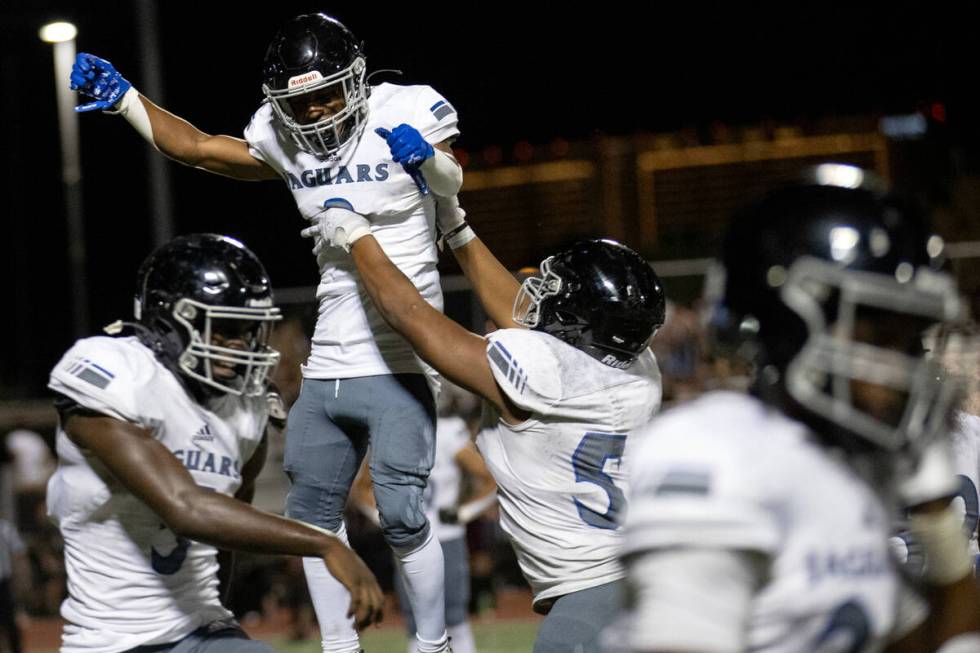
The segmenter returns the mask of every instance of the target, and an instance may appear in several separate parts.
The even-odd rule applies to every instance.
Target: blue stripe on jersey
[[[510,371],[509,355],[505,358],[506,351],[498,343],[494,343],[488,352],[489,357],[491,362],[495,364],[503,373],[509,377]]]
[[[441,120],[447,116],[455,113],[455,109],[443,100],[441,100],[431,107],[430,109],[437,120]]]
[[[74,375],[79,378],[101,389],[105,389],[111,380],[100,374],[94,370],[86,367]]]
[[[92,367],[102,372],[110,378],[114,378],[114,374],[110,372],[104,368],[93,362],[87,361]]]

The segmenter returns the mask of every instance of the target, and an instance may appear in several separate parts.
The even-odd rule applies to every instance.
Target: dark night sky
[[[965,114],[973,75],[960,82],[964,60],[977,52],[966,36],[976,17],[962,14],[959,4],[889,3],[886,9],[848,7],[859,3],[812,4],[787,16],[758,10],[751,16],[692,2],[682,12],[652,3],[646,12],[620,2],[609,12],[570,10],[557,3],[368,4],[324,5],[306,2],[158,2],[164,84],[162,105],[208,132],[238,135],[261,99],[259,71],[265,48],[278,25],[295,14],[313,10],[331,11],[367,43],[369,69],[400,68],[403,83],[429,83],[458,108],[463,136],[458,145],[474,152],[492,143],[507,147],[522,139],[544,144],[554,138],[586,139],[594,135],[672,130],[719,121],[741,124],[767,119],[791,121],[829,115],[909,111],[925,100],[946,101],[952,121]],[[0,115],[4,145],[2,275],[14,281],[3,333],[7,344],[0,381],[38,392],[48,369],[71,341],[64,218],[50,46],[37,40],[37,28],[51,18],[68,18],[79,26],[78,48],[107,58],[139,89],[141,85],[133,3],[0,0],[0,67],[3,87]],[[82,116],[81,138],[93,328],[129,313],[135,270],[152,246],[147,218],[146,171],[143,143],[121,119],[91,114]],[[278,183],[244,184],[171,164],[178,232],[221,231],[241,238],[264,259],[277,286],[310,285],[317,277],[289,193]]]

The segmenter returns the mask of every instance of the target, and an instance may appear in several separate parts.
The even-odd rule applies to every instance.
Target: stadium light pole
[[[88,330],[88,288],[86,272],[86,250],[84,236],[84,218],[82,196],[78,114],[74,111],[76,97],[69,87],[69,78],[76,51],[77,28],[69,22],[53,22],[45,25],[39,31],[40,40],[53,44],[55,84],[61,147],[62,175],[66,213],[70,278],[69,283],[71,297],[70,302],[74,334],[76,338],[84,337]]]

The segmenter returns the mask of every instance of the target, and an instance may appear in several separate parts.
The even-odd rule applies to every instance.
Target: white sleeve
[[[253,115],[244,130],[244,138],[248,145],[249,154],[255,159],[264,163],[276,171],[280,176],[284,176],[284,169],[277,157],[270,154],[268,150],[278,137],[275,128],[271,106],[265,100]]]
[[[562,396],[562,387],[559,361],[551,349],[540,341],[543,334],[522,329],[501,329],[488,335],[487,355],[491,370],[498,385],[511,401],[521,408],[539,414],[547,414]]]
[[[636,605],[629,621],[629,649],[633,651],[672,650],[688,650],[703,653],[737,653],[744,650],[748,620],[751,612],[753,595],[762,584],[767,572],[767,560],[762,556],[740,551],[705,548],[678,548],[639,555],[627,560],[627,578]]]
[[[155,428],[158,422],[152,408],[155,403],[146,400],[144,391],[154,378],[156,371],[153,365],[140,365],[138,360],[128,356],[120,341],[107,337],[94,337],[78,341],[62,358],[50,374],[48,388],[66,396],[85,408],[121,420],[135,423],[146,428]]]
[[[429,86],[422,86],[413,109],[412,124],[430,144],[436,144],[457,137],[460,133],[458,126],[458,115],[454,107],[442,96]]]

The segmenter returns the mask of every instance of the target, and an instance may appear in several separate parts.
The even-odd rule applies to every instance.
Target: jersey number
[[[598,486],[608,495],[609,507],[605,513],[598,512],[586,506],[576,498],[573,499],[579,514],[585,523],[592,527],[612,530],[619,527],[618,517],[626,502],[624,492],[615,485],[612,478],[602,470],[609,459],[622,459],[627,436],[593,432],[587,432],[571,458],[576,482],[590,483]]]
[[[158,573],[162,575],[173,575],[180,569],[186,558],[187,552],[191,544],[190,540],[178,536],[176,539],[176,545],[169,554],[165,555],[160,554],[155,548],[151,546],[151,567]]]

